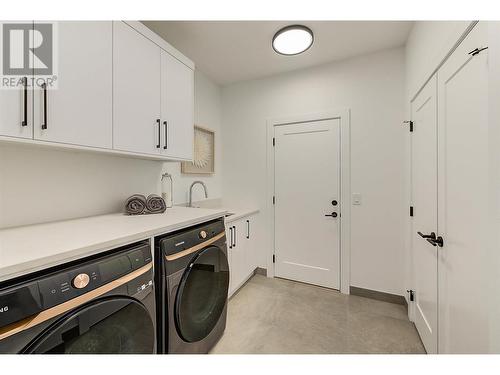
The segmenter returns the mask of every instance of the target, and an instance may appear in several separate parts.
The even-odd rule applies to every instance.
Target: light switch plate
[[[362,198],[361,194],[357,193],[353,193],[352,198],[352,204],[355,205],[361,205],[362,203]]]

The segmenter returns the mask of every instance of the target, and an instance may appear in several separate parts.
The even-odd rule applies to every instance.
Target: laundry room
[[[305,4],[284,9],[263,2],[248,14],[222,3],[210,8],[180,4],[174,7],[128,4],[121,10],[94,0],[80,17],[67,3],[42,8],[33,2],[23,16],[21,2],[0,21],[0,280],[0,352],[14,367],[22,362],[20,354],[107,354],[82,358],[137,369],[132,357],[115,354],[148,354],[158,366],[169,363],[180,370],[192,357],[201,370],[211,359],[237,369],[239,359],[257,372],[267,357],[278,370],[287,357],[300,368],[324,370],[339,358],[340,371],[362,365],[357,359],[392,361],[395,371],[402,371],[397,359],[408,358],[422,372],[428,365],[460,367],[443,354],[461,354],[466,366],[478,365],[470,354],[500,354],[500,299],[495,292],[499,286],[500,148],[500,20],[486,5],[483,16],[474,12],[449,15],[446,6],[418,14],[397,4],[393,13],[371,6],[338,8],[319,4],[314,14]],[[69,366],[72,356],[33,356],[38,364],[61,360]]]

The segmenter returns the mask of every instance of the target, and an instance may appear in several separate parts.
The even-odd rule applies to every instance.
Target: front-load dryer
[[[155,304],[152,255],[149,242],[141,242],[123,248],[40,272],[0,284],[0,353],[70,353],[85,354],[156,353]]]
[[[222,335],[226,325],[227,305],[229,281],[229,273],[224,222],[220,219],[176,232],[156,239],[155,243],[156,265],[158,270],[157,277],[157,298],[159,350],[165,353],[207,353],[215,345]]]

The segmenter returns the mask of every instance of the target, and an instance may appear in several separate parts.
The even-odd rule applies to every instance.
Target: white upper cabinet
[[[162,129],[162,154],[175,158],[192,160],[193,156],[194,108],[194,74],[193,70],[163,50],[161,53],[161,105]]]
[[[161,126],[160,105],[160,87],[161,49],[151,41],[123,22],[113,22],[113,29],[114,42],[113,47],[113,148],[117,150],[159,155],[162,141],[160,133]]]
[[[57,80],[54,86],[48,85],[44,88],[36,86],[34,92],[34,138],[38,140],[103,148],[112,148],[112,22],[72,22],[53,22],[55,33],[56,70]]]
[[[28,75],[19,79],[14,79],[15,85],[11,88],[2,87],[0,90],[0,136],[5,136],[21,138],[27,138],[31,139],[33,135],[32,106],[32,92],[29,88],[32,79],[32,75]],[[0,22],[0,40],[4,40],[3,35],[4,24],[9,22]],[[13,42],[12,37],[9,41]],[[28,23],[33,21],[28,21]]]
[[[100,21],[35,22],[27,20],[5,38],[11,43],[17,43],[21,52],[25,41],[36,36],[36,31],[44,24],[52,24],[53,36],[53,74],[37,76],[33,67],[42,61],[34,57],[34,53],[26,54],[31,61],[23,61],[24,57],[15,56],[10,63],[17,70],[12,77],[9,88],[0,87],[0,140],[21,141],[31,140],[59,147],[106,151],[150,159],[193,160],[194,110],[194,64],[157,35],[140,22]],[[5,22],[0,22],[0,40],[4,40],[3,35]]]

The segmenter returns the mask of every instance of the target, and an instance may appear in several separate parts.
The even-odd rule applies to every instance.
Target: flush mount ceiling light
[[[301,25],[291,25],[281,29],[273,36],[272,47],[278,53],[284,55],[296,55],[302,53],[311,47],[314,39],[312,30],[305,26]]]

